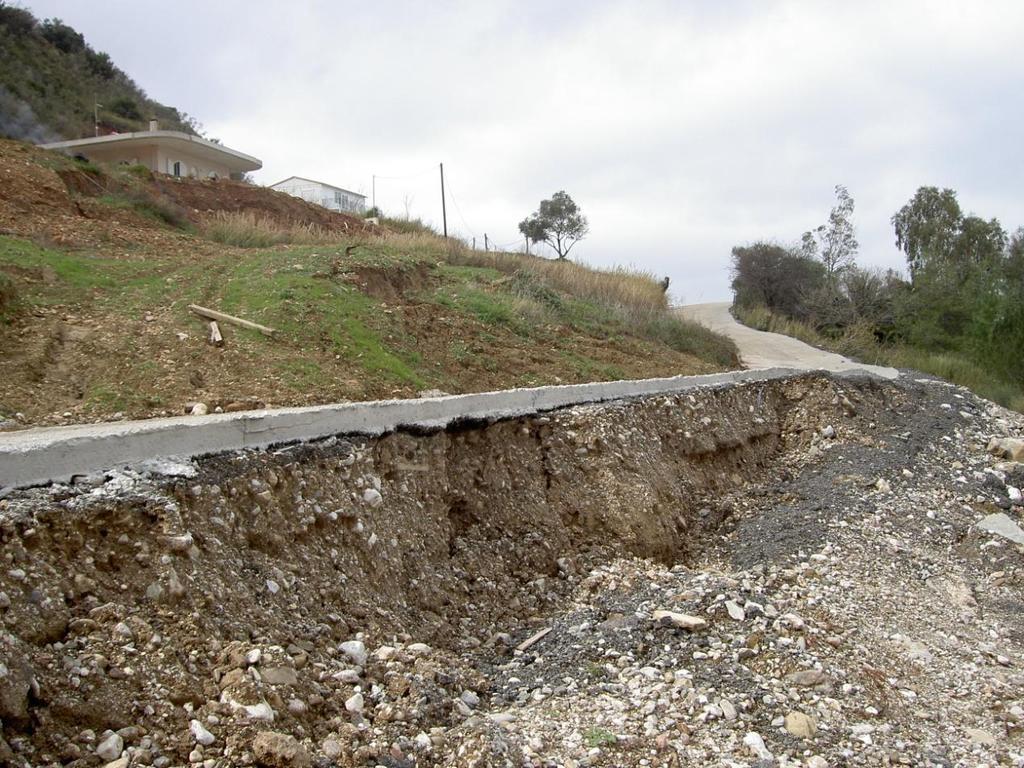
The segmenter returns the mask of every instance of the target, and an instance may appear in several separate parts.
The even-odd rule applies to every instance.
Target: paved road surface
[[[821,369],[838,372],[862,369],[886,378],[895,379],[899,373],[893,368],[856,363],[838,354],[821,350],[789,336],[755,330],[737,322],[729,312],[730,303],[725,302],[686,305],[679,308],[680,315],[730,337],[738,347],[743,365],[748,368],[761,368],[784,367],[817,370]]]

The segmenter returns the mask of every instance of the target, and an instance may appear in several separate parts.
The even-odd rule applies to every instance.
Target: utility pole
[[[488,236],[485,232],[484,235],[484,239],[485,251],[486,253],[489,249],[488,240]]]
[[[94,93],[94,132],[95,136],[99,137],[98,110],[99,106],[97,97]]]
[[[476,238],[477,237],[473,236],[472,241],[472,250],[476,251]]]
[[[443,233],[445,238],[447,238],[446,205],[444,187],[444,180],[443,163],[440,163],[440,175],[441,193],[442,205],[443,227]]]
[[[372,180],[372,208],[376,213],[375,190],[375,182],[377,176],[373,175]]]

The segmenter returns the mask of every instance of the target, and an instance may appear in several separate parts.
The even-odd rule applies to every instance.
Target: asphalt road
[[[819,349],[789,336],[755,330],[739,323],[730,314],[728,301],[683,306],[678,310],[683,317],[697,322],[732,339],[738,347],[743,366],[753,369],[779,367],[840,372],[856,370],[865,370],[889,379],[895,379],[900,374],[893,368],[861,364],[837,354]]]

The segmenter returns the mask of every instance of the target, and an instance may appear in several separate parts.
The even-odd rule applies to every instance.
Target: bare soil
[[[294,739],[298,757],[282,764],[425,766],[432,765],[683,765],[717,744],[751,766],[742,735],[754,729],[795,767],[805,745],[835,764],[884,764],[893,755],[912,765],[975,765],[973,753],[1006,757],[1019,736],[1010,719],[1008,742],[985,712],[998,701],[996,720],[1015,706],[1012,681],[1024,647],[1019,619],[1021,556],[970,533],[973,518],[1007,504],[1003,486],[976,472],[960,487],[943,473],[954,455],[990,463],[976,439],[999,427],[988,405],[942,386],[806,378],[593,407],[427,434],[327,441],[114,472],[79,485],[18,492],[0,502],[5,679],[0,680],[4,749],[14,765],[96,765],[98,745],[118,733],[127,757],[140,764],[272,765],[254,743],[263,731]],[[943,662],[930,677],[884,645],[895,632],[933,643],[920,627],[968,609],[978,612],[956,631],[968,648],[987,648],[1009,664],[995,700],[967,687],[956,715],[933,696],[966,670]],[[978,609],[957,601],[922,602],[913,581],[924,563],[930,578],[1003,585],[974,591]],[[777,682],[813,662],[843,672],[833,688],[778,699]],[[721,601],[734,592],[788,620],[758,619],[733,647],[726,636],[743,627],[725,614]],[[660,702],[656,676],[648,693],[640,669],[676,674],[668,721],[651,733],[644,696]],[[806,743],[768,723],[801,705],[830,729]],[[650,630],[652,608],[704,616],[709,631]],[[875,585],[876,551],[912,543],[916,553]],[[933,710],[896,706],[908,684],[930,699]],[[877,743],[848,739],[855,717],[868,717]],[[734,720],[706,714],[721,695],[736,701]],[[964,734],[967,726],[997,734],[993,746],[975,745]],[[215,739],[198,749],[189,724],[197,718]],[[553,633],[523,654],[513,647],[547,626]],[[925,510],[940,515],[926,537],[919,534]],[[914,508],[932,490],[949,505]],[[837,552],[864,552],[845,566]],[[843,567],[858,571],[857,582],[843,580]],[[898,591],[915,592],[912,609]],[[727,648],[755,649],[734,657]]]

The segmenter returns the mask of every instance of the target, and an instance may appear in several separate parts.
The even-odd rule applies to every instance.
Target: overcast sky
[[[953,187],[965,210],[999,219],[1009,231],[1024,223],[1024,54],[1024,2],[1003,2],[595,2],[270,2],[263,0],[24,0],[39,18],[59,17],[80,31],[156,99],[197,117],[211,136],[263,160],[260,184],[300,174],[368,194],[377,174],[376,200],[388,213],[409,213],[441,225],[436,163],[444,162],[449,194],[449,231],[521,246],[517,225],[544,198],[564,188],[590,218],[591,234],[572,254],[589,263],[634,265],[672,278],[672,295],[685,303],[728,298],[730,247],[761,238],[790,242],[826,219],[839,183],[854,196],[862,264],[901,267],[888,218],[923,184]]]

